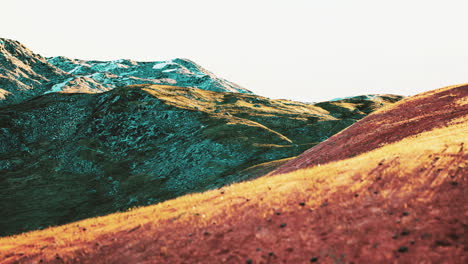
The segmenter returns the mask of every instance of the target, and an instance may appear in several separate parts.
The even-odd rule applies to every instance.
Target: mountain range
[[[0,38],[0,106],[14,103],[18,103],[36,96],[54,92],[75,93],[98,93],[111,90],[113,88],[136,84],[151,84],[174,85],[185,87],[190,87],[219,92],[253,93],[252,92],[222,78],[218,78],[212,73],[193,62],[187,59],[175,59],[166,61],[146,62],[140,62],[124,59],[112,61],[88,61],[68,58],[61,56],[46,58],[33,52],[18,41]]]
[[[233,83],[218,77],[185,58],[162,62],[140,62],[121,60],[108,62],[79,60],[62,57],[43,58],[16,41],[1,39],[0,44],[1,64],[0,87],[4,95],[0,114],[0,235],[8,235],[126,210],[133,207],[154,204],[190,193],[200,192],[263,176],[297,155],[326,139],[376,110],[401,100],[401,95],[369,95],[313,104],[282,100],[274,100],[259,96]]]
[[[366,95],[333,99],[326,102],[308,103],[266,98],[219,77],[187,59],[150,62],[138,62],[130,60],[100,61],[72,59],[60,56],[45,58],[13,40],[0,39],[0,236],[0,263],[317,263],[467,263],[467,200],[468,84],[450,86],[406,98],[396,95]]]

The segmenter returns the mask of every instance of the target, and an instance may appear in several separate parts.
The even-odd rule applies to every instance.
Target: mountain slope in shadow
[[[334,103],[343,107],[332,113],[318,106],[285,100],[273,100],[249,94],[211,92],[200,89],[158,85],[138,85],[121,88],[98,94],[75,94],[57,93],[49,94],[18,104],[0,108],[0,226],[0,233],[4,235],[70,222],[89,217],[107,214],[137,206],[152,204],[193,192],[199,192],[254,178],[267,173],[291,158],[347,127],[370,112],[399,100],[399,96],[385,95],[361,99],[351,103],[346,101]]]

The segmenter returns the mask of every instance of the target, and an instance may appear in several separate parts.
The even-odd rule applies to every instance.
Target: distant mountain
[[[151,62],[139,62],[128,60],[104,61],[86,61],[61,57],[44,58],[33,52],[17,41],[0,38],[0,106],[24,101],[33,97],[52,92],[79,93],[98,93],[110,90],[116,87],[138,84],[159,84],[176,85],[180,87],[190,87],[213,91],[224,92],[251,93],[250,91],[224,79],[220,78],[188,59],[176,59],[167,61]]]
[[[335,134],[375,110],[400,100],[400,96],[384,95],[319,104],[325,107],[284,100],[274,100],[250,94],[215,92],[198,89],[159,85],[137,85],[118,88],[99,94],[81,94],[59,93],[47,94],[21,103],[0,108],[0,234],[5,235],[110,213],[136,206],[152,204],[193,192],[199,192],[264,175],[303,151]],[[333,111],[325,110],[332,105]]]
[[[87,61],[67,58],[60,56],[46,59],[49,63],[64,71],[74,75],[74,79],[69,79],[62,83],[58,84],[50,90],[50,92],[65,91],[69,92],[74,90],[76,86],[74,82],[78,79],[85,79],[99,84],[107,90],[119,87],[136,84],[158,84],[173,85],[181,87],[189,87],[212,91],[221,92],[251,93],[250,91],[224,79],[220,78],[188,59],[175,59],[166,61],[148,62],[139,62],[130,60],[100,61]]]

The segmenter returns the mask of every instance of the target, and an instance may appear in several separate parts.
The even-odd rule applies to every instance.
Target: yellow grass
[[[395,108],[400,105],[405,104],[408,102],[418,100],[424,98],[428,98],[432,95],[456,88],[468,85],[468,83],[465,83],[461,84],[448,86],[441,88],[432,90],[425,92],[412,96],[404,98],[401,100],[393,104],[384,106],[373,113],[373,114],[378,113],[383,113],[394,108]],[[466,96],[459,98],[459,102],[460,101],[466,100]],[[455,96],[457,95],[452,95]]]
[[[258,213],[266,216],[273,213],[270,208],[280,208],[284,211],[297,209],[284,204],[292,198],[303,199],[309,207],[316,208],[322,203],[323,199],[346,188],[353,191],[363,190],[375,180],[371,177],[371,172],[379,162],[394,162],[394,165],[387,168],[382,172],[381,177],[392,177],[396,180],[400,177],[407,177],[418,166],[429,160],[430,154],[446,156],[466,151],[459,147],[468,144],[468,135],[467,116],[463,116],[454,125],[422,133],[352,158],[306,169],[296,171],[286,174],[260,178],[256,180],[232,185],[219,190],[215,190],[197,194],[188,195],[156,205],[138,208],[128,212],[99,217],[44,230],[31,232],[15,236],[0,238],[0,252],[15,248],[15,252],[26,251],[30,253],[48,252],[53,255],[54,250],[71,252],[85,242],[93,241],[102,235],[115,233],[120,231],[129,230],[138,226],[147,225],[150,230],[155,229],[172,221],[176,221],[200,227],[206,226],[214,221],[219,221],[225,217],[240,212],[250,204],[246,203],[246,199],[255,200]],[[381,194],[385,197],[397,197],[411,191],[425,179],[417,178],[407,178],[405,183],[398,192],[385,191]],[[445,179],[437,179],[432,185],[440,184]],[[454,166],[468,167],[466,160],[463,164]],[[93,232],[82,232],[83,227]],[[46,244],[50,245],[46,248],[42,248]]]
[[[292,105],[292,101],[282,100],[274,100],[263,97],[255,96],[244,94],[237,94],[234,96],[229,93],[221,93],[198,89],[190,89],[164,85],[135,85],[130,87],[139,88],[160,99],[171,105],[177,106],[179,108],[189,109],[213,113],[218,109],[231,113],[237,112],[241,109],[248,109],[256,114],[268,115],[269,114],[293,114],[297,115],[302,113],[307,114],[328,115],[329,112],[319,107],[311,105],[299,103]],[[260,103],[258,108],[253,106],[257,103],[248,102],[252,99],[261,99],[270,102],[275,106],[274,108]],[[225,95],[234,97],[238,99],[234,102],[224,102]],[[220,115],[224,114],[221,111]],[[192,100],[196,98],[199,100]]]

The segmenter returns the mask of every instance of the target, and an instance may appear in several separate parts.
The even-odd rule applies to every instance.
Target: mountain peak
[[[41,56],[34,53],[18,41],[2,38],[0,38],[0,105],[20,102],[30,98],[44,93],[53,83],[57,83],[62,81],[66,78],[68,74],[50,64]]]
[[[77,76],[88,77],[98,82],[108,89],[112,89],[116,87],[137,84],[152,84],[175,85],[182,87],[190,87],[213,91],[226,92],[251,93],[250,91],[236,84],[219,77],[192,61],[184,58],[178,58],[164,61],[142,62],[124,59],[109,61],[80,60],[63,57],[48,58],[48,62],[61,69],[69,73]],[[104,78],[102,78],[105,73],[113,75],[108,75]]]
[[[17,103],[42,94],[56,92],[66,92],[97,93],[107,91],[118,87],[137,84],[151,84],[174,85],[181,87],[187,87],[220,92],[253,93],[240,86],[225,79],[218,77],[191,60],[184,58],[178,58],[166,61],[140,62],[127,59],[122,59],[110,61],[86,60],[75,59],[59,56],[45,58],[35,53],[19,42],[15,40],[0,38],[0,90],[0,105]]]

